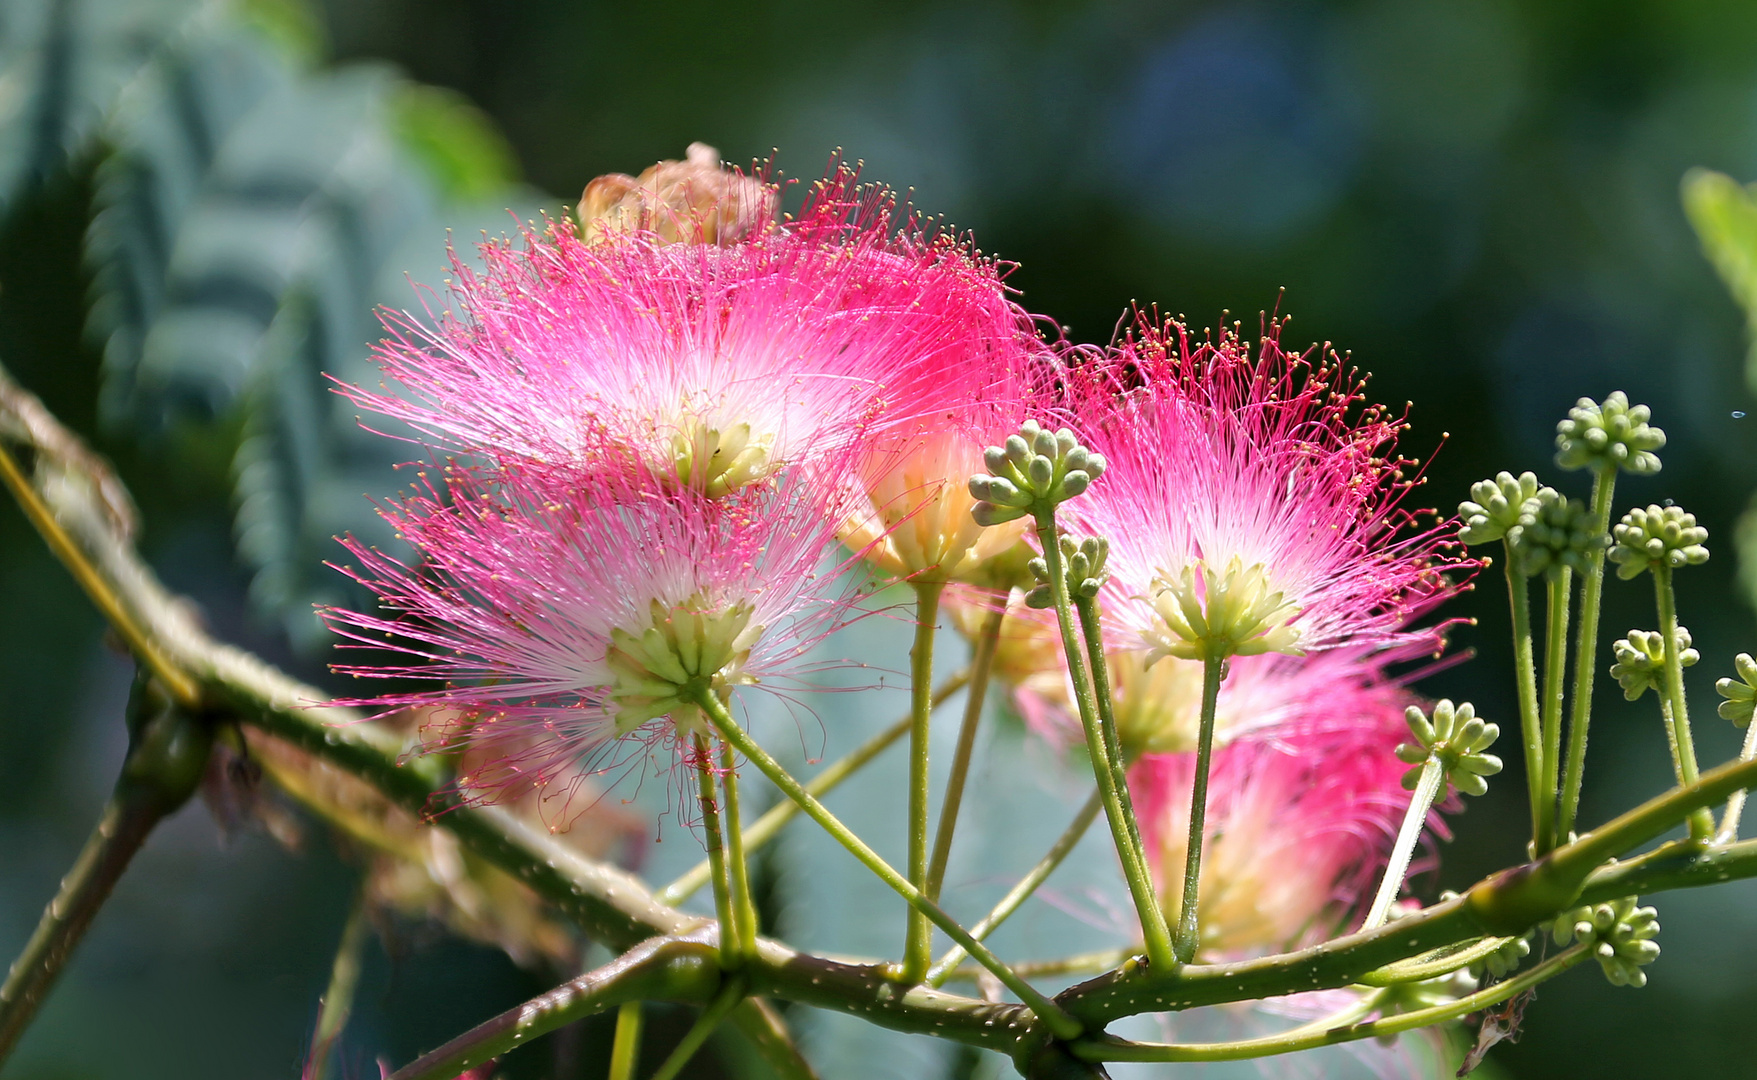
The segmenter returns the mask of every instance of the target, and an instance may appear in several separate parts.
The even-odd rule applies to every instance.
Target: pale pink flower
[[[1119,632],[1111,646],[1198,660],[1214,645],[1230,655],[1324,649],[1347,643],[1374,645],[1437,641],[1439,628],[1412,629],[1409,621],[1455,589],[1442,570],[1475,565],[1458,559],[1439,527],[1420,529],[1401,503],[1416,481],[1394,445],[1407,423],[1364,399],[1361,380],[1327,349],[1292,355],[1280,346],[1281,322],[1267,321],[1255,350],[1232,328],[1196,342],[1181,324],[1144,319],[1107,357],[1073,369],[1068,407],[1083,443],[1104,456],[1108,466],[1101,480],[1067,506],[1071,530],[1108,538],[1111,581],[1104,594],[1105,614]]]
[[[576,767],[617,738],[659,739],[705,730],[683,686],[696,679],[727,698],[740,686],[788,697],[815,666],[804,661],[811,646],[858,614],[840,567],[825,566],[841,510],[802,472],[741,488],[717,499],[686,489],[658,487],[614,470],[588,471],[570,484],[513,474],[491,489],[468,470],[448,470],[446,488],[390,505],[383,514],[422,557],[415,567],[353,540],[345,541],[359,567],[348,572],[377,595],[387,614],[326,610],[331,627],[365,646],[398,650],[414,662],[343,667],[351,675],[437,681],[431,690],[400,691],[357,703],[390,710],[415,705],[441,706],[425,747],[469,745],[474,768],[459,781],[465,796],[489,800],[537,792],[566,810],[566,797],[588,771]]]
[[[1333,670],[1326,679],[1300,678],[1301,660],[1280,659],[1290,670],[1281,705],[1290,719],[1272,731],[1237,740],[1215,752],[1210,776],[1199,906],[1200,952],[1210,957],[1238,957],[1298,947],[1341,928],[1351,910],[1370,895],[1409,802],[1395,748],[1407,735],[1402,713],[1412,696],[1362,665],[1351,679]],[[1194,754],[1144,755],[1130,770],[1130,785],[1148,856],[1161,891],[1174,913],[1180,902],[1188,832]]]
[[[1012,353],[1033,336],[1029,321],[1004,292],[1000,265],[977,254],[967,242],[919,223],[881,189],[860,187],[852,170],[839,169],[817,184],[799,216],[727,243],[678,243],[650,229],[612,230],[585,244],[566,221],[522,231],[521,243],[485,242],[480,272],[454,256],[451,309],[437,316],[437,329],[410,315],[387,315],[390,336],[377,351],[388,381],[385,394],[350,388],[343,391],[364,407],[403,420],[429,440],[502,466],[520,464],[570,471],[599,466],[598,448],[607,445],[630,451],[650,470],[716,496],[816,454],[831,454],[983,395],[995,353]]]

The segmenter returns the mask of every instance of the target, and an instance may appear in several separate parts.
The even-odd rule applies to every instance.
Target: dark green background
[[[1423,503],[1450,509],[1475,478],[1529,467],[1578,495],[1582,482],[1549,466],[1552,425],[1576,396],[1626,389],[1672,436],[1660,477],[1625,483],[1619,503],[1675,498],[1709,526],[1713,561],[1679,576],[1683,616],[1704,656],[1691,684],[1704,759],[1732,754],[1739,734],[1712,715],[1712,683],[1757,637],[1735,578],[1732,526],[1757,482],[1741,319],[1702,257],[1677,202],[1679,176],[1698,164],[1757,179],[1757,4],[1676,0],[1533,3],[1401,0],[1360,3],[577,4],[550,0],[329,0],[326,13],[332,62],[387,57],[421,80],[459,88],[492,116],[511,141],[528,180],[563,203],[599,172],[634,171],[703,139],[737,162],[770,154],[788,176],[815,177],[835,146],[1020,267],[1011,278],[1028,307],[1103,342],[1132,301],[1208,323],[1280,304],[1296,341],[1334,341],[1368,371],[1380,401],[1413,401],[1410,452],[1434,455]],[[348,900],[353,871],[314,830],[300,856],[251,834],[223,849],[197,807],[159,834],[100,922],[9,1076],[293,1077]],[[0,758],[10,797],[0,809],[0,952],[20,941],[88,828],[121,754],[126,665],[101,649],[99,623],[13,510],[0,510]],[[145,513],[144,545],[171,584],[194,595],[217,630],[317,678],[319,660],[295,655],[246,611],[230,550],[227,466],[211,447],[138,446],[96,424],[97,355],[81,338],[89,164],[32,196],[0,233],[0,353],[18,377],[119,462]],[[1510,1077],[1757,1077],[1757,887],[1660,897],[1664,952],[1645,991],[1616,989],[1584,970],[1542,990],[1519,1041],[1493,1058]],[[398,1060],[542,986],[486,949],[410,937],[390,956],[374,947],[354,1041],[363,1078],[376,1051]],[[1652,705],[1624,707],[1612,686],[1595,728],[1584,820],[1593,822],[1668,784],[1669,767]],[[1491,719],[1513,716],[1499,569],[1454,609],[1483,619],[1454,638],[1477,658],[1423,683],[1425,692],[1472,698]],[[1460,886],[1522,854],[1522,783],[1517,767],[1458,820],[1439,884]],[[1654,622],[1646,581],[1609,587],[1605,626],[1614,633]],[[543,1076],[552,1059],[528,1050],[513,1072]],[[601,1069],[587,1045],[576,1075]]]

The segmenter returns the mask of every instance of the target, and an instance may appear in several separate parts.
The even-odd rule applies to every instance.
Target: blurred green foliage
[[[1087,340],[1105,341],[1130,302],[1157,303],[1202,325],[1276,306],[1298,315],[1290,333],[1351,348],[1381,401],[1413,400],[1414,452],[1433,451],[1423,503],[1451,508],[1482,475],[1532,468],[1560,488],[1579,480],[1548,467],[1552,426],[1576,397],[1626,389],[1671,435],[1661,476],[1625,483],[1624,503],[1676,499],[1708,525],[1714,560],[1678,586],[1703,662],[1691,670],[1698,702],[1754,635],[1748,610],[1730,603],[1733,522],[1757,480],[1740,322],[1689,226],[1748,311],[1757,295],[1757,213],[1740,181],[1757,178],[1757,6],[1735,0],[1315,0],[1278,4],[946,0],[893,6],[453,0],[5,0],[0,13],[0,360],[115,459],[144,509],[146,550],[226,636],[322,679],[312,602],[340,597],[331,535],[378,527],[364,494],[396,491],[401,447],[362,430],[322,375],[368,381],[374,304],[420,308],[409,282],[442,285],[447,227],[464,255],[475,237],[571,202],[592,175],[638,170],[698,139],[809,180],[837,145],[1010,260],[1025,303]],[[348,903],[353,870],[318,835],[300,857],[248,835],[222,853],[199,807],[153,841],[12,1066],[16,1077],[294,1076]],[[0,946],[21,940],[82,836],[119,760],[126,668],[102,647],[98,622],[15,513],[0,513],[0,750],[13,796],[0,809]],[[1493,1053],[1510,1076],[1757,1076],[1747,1019],[1757,1010],[1757,905],[1750,884],[1660,899],[1665,955],[1640,993],[1577,977],[1544,989],[1520,1042]],[[401,1058],[542,987],[499,956],[400,928],[370,959],[350,1042]],[[1583,818],[1589,824],[1670,783],[1664,740],[1650,710],[1607,699],[1602,680]],[[802,941],[840,948],[865,919],[809,833],[775,857],[776,908]],[[1513,716],[1503,610],[1492,583],[1455,607],[1482,620],[1456,636],[1478,658],[1422,682],[1503,722]],[[1431,890],[1460,885],[1521,856],[1520,782],[1512,777],[1463,816]],[[983,1060],[863,1043],[829,1025],[813,1037],[876,1075],[969,1075]],[[1654,622],[1645,590],[1607,588],[1605,639]],[[990,821],[998,834],[1025,813],[1065,816],[1000,778]],[[1738,732],[1704,714],[1698,736],[1705,760],[1732,753]],[[693,861],[691,841],[665,819],[652,859]],[[557,1057],[590,1076],[599,1055],[563,1043]],[[513,1075],[543,1075],[555,1059],[527,1050]],[[1002,746],[996,760],[1042,766]],[[998,854],[982,888],[1011,868]]]

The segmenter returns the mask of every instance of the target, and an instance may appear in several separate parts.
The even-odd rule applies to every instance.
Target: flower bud
[[[1632,579],[1651,567],[1678,568],[1687,565],[1699,565],[1707,561],[1709,553],[1704,544],[1708,534],[1706,528],[1697,525],[1695,517],[1678,507],[1652,505],[1629,511],[1613,529],[1615,544],[1608,557],[1617,564],[1619,578]]]
[[[1664,639],[1658,631],[1631,630],[1627,636],[1613,643],[1615,661],[1609,672],[1619,683],[1627,700],[1637,700],[1649,687],[1657,690],[1662,685],[1664,666]],[[1677,629],[1676,645],[1682,667],[1693,666],[1699,659],[1699,653],[1691,647],[1692,639],[1687,629],[1679,625]]]
[[[1616,390],[1601,405],[1584,396],[1557,426],[1557,465],[1569,470],[1587,467],[1603,473],[1619,469],[1637,475],[1651,475],[1661,470],[1660,460],[1654,452],[1666,446],[1664,431],[1649,424],[1650,411],[1646,405],[1629,406],[1625,393]]]
[[[1741,653],[1735,659],[1735,668],[1739,679],[1722,678],[1716,682],[1716,692],[1725,699],[1718,707],[1718,715],[1742,727],[1748,725],[1757,709],[1757,660],[1747,653]]]
[[[1646,975],[1642,968],[1657,959],[1661,949],[1653,939],[1659,931],[1656,909],[1649,907],[1636,908],[1637,897],[1626,897],[1615,901],[1582,907],[1564,913],[1552,923],[1552,934],[1559,945],[1574,939],[1587,946],[1611,983],[1639,988],[1646,984]]]
[[[1503,471],[1491,480],[1481,481],[1471,486],[1471,499],[1459,504],[1458,515],[1464,522],[1459,533],[1460,540],[1468,546],[1502,539],[1508,531],[1517,524],[1527,502],[1538,494],[1540,487],[1536,475],[1528,471],[1517,477]]]
[[[685,161],[662,160],[635,178],[620,173],[601,176],[587,184],[577,208],[584,241],[591,243],[613,232],[650,231],[665,241],[728,245],[764,232],[774,224],[777,207],[776,193],[768,183],[723,167],[715,148],[699,142],[689,145]]]

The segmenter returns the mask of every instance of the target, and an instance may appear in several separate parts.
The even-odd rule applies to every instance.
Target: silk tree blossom
[[[427,704],[447,720],[426,732],[425,750],[465,746],[475,767],[459,779],[465,794],[490,801],[535,792],[563,799],[586,773],[577,766],[617,739],[664,740],[707,730],[693,697],[708,690],[727,701],[736,687],[788,696],[815,667],[804,659],[811,646],[858,614],[850,588],[825,556],[837,549],[833,526],[843,512],[804,474],[747,486],[719,498],[631,481],[620,470],[594,470],[565,485],[542,473],[502,477],[492,488],[467,470],[453,469],[445,486],[385,508],[383,514],[423,557],[416,567],[352,540],[345,541],[359,568],[347,571],[379,597],[384,615],[329,609],[331,627],[365,645],[401,651],[416,662],[339,667],[358,676],[435,681],[434,689],[400,691],[356,703],[387,709]]]
[[[1074,369],[1070,404],[1082,443],[1106,457],[1105,479],[1067,507],[1075,530],[1109,539],[1111,580],[1104,594],[1105,611],[1119,633],[1116,646],[1144,651],[1149,662],[1164,656],[1194,659],[1327,649],[1347,643],[1387,646],[1417,641],[1437,643],[1438,629],[1411,629],[1409,620],[1454,590],[1442,570],[1463,565],[1439,529],[1414,530],[1415,516],[1400,506],[1414,482],[1394,445],[1407,423],[1364,401],[1361,382],[1332,352],[1287,353],[1279,343],[1283,322],[1268,321],[1255,353],[1234,327],[1196,343],[1181,324],[1144,319],[1106,359]]]
[[[1342,924],[1348,912],[1368,898],[1410,799],[1400,784],[1404,767],[1393,752],[1404,732],[1402,712],[1410,697],[1364,670],[1354,678],[1292,683],[1287,707],[1306,716],[1268,735],[1237,740],[1216,752],[1210,777],[1199,904],[1200,956],[1239,957],[1291,948],[1319,939]],[[1129,772],[1147,854],[1162,894],[1175,902],[1182,892],[1194,754],[1146,755]]]
[[[864,502],[843,526],[843,537],[851,548],[866,551],[869,563],[880,573],[895,577],[921,577],[1004,588],[1029,577],[1024,567],[1032,555],[1022,542],[1031,522],[1022,519],[984,528],[971,515],[975,502],[968,489],[968,477],[983,470],[983,451],[1017,426],[1016,418],[1025,408],[1023,395],[1005,393],[1014,381],[1005,370],[975,381],[1004,393],[1008,406],[971,402],[964,409],[933,414],[873,443],[858,470]]]
[[[716,242],[673,243],[671,234],[633,226],[602,230],[587,244],[566,221],[522,231],[521,242],[483,243],[481,272],[454,256],[450,309],[438,316],[436,329],[409,315],[386,316],[390,337],[377,348],[387,392],[345,389],[359,405],[408,422],[426,438],[501,466],[543,467],[567,473],[601,465],[595,449],[606,442],[631,450],[649,469],[715,497],[765,477],[787,464],[887,435],[959,402],[982,398],[994,351],[1015,349],[1033,336],[1029,322],[1004,293],[999,264],[980,256],[967,242],[921,225],[882,190],[860,187],[852,170],[840,169],[816,185],[802,214],[772,228],[715,236]]]

